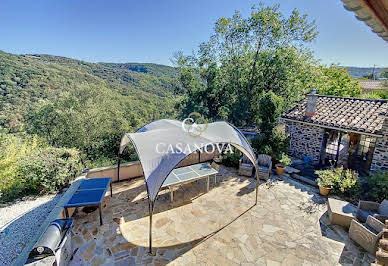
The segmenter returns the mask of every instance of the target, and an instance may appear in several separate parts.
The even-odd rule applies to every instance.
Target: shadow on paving
[[[206,193],[206,180],[200,180],[180,187],[174,191],[174,201],[170,203],[170,194],[168,190],[161,192],[156,201],[153,219],[153,250],[154,256],[149,256],[148,252],[149,242],[149,220],[148,199],[143,178],[115,183],[113,198],[105,197],[103,208],[103,217],[104,225],[100,227],[98,223],[98,211],[87,214],[79,210],[75,213],[76,223],[73,230],[74,248],[74,253],[71,265],[87,263],[100,264],[105,263],[122,265],[155,263],[156,264],[167,264],[196,246],[211,238],[237,220],[243,215],[251,210],[255,205],[247,208],[247,200],[232,204],[226,204],[225,199],[231,199],[226,195],[222,195],[231,190],[222,188],[229,187],[236,191],[232,197],[244,197],[254,204],[254,197],[248,194],[253,191],[255,182],[236,176],[226,178],[234,182],[225,182],[222,176],[217,176],[217,185],[211,178],[209,192]]]
[[[170,194],[169,189],[161,190],[155,202],[153,214],[161,213],[173,209],[185,206],[185,205],[192,204],[194,200],[199,199],[208,193],[206,190],[206,180],[202,179],[189,184],[185,184],[174,189],[174,199],[172,203],[170,200]],[[124,222],[132,221],[146,217],[149,217],[148,200],[145,186],[145,182],[138,182],[139,184],[135,187],[128,185],[129,189],[115,194],[115,197],[123,202],[127,202],[129,206],[124,212],[119,211],[123,219],[124,217]],[[233,177],[237,183],[231,186],[236,186],[241,183],[248,180],[249,184],[239,189],[236,195],[240,197],[254,192],[256,181],[254,178],[246,178],[236,175],[232,175],[228,178]],[[222,177],[218,176],[216,186],[213,179],[210,180],[210,185],[209,192],[216,187],[224,185],[224,181]],[[113,209],[118,204],[112,204]],[[138,212],[139,209],[143,211]]]
[[[152,255],[149,254],[149,245],[140,245],[137,243],[133,243],[129,241],[123,245],[126,246],[131,246],[137,250],[142,250],[143,257],[140,263],[151,263],[156,255],[165,256],[168,260],[158,262],[162,265],[166,265],[185,253],[208,240],[209,240],[219,232],[226,228],[246,213],[250,211],[256,205],[253,205],[229,222],[220,228],[203,237],[183,243],[171,245],[153,245],[152,251]],[[124,265],[136,264],[140,262],[133,258],[127,258],[119,262]]]

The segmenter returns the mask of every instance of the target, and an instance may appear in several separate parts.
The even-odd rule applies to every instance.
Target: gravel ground
[[[20,253],[33,236],[37,229],[38,230],[42,223],[61,197],[61,193],[56,195],[48,195],[16,202],[8,206],[0,208],[0,265],[9,265]]]

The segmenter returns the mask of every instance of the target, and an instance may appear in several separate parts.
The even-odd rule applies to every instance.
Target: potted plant
[[[319,177],[318,176],[317,181],[319,188],[320,194],[324,196],[327,196],[330,192],[332,188],[333,184],[333,180],[331,177],[331,170],[319,170],[321,171],[316,171]]]
[[[291,164],[291,159],[284,153],[282,153],[281,157],[278,164],[274,165],[276,166],[276,169],[277,175],[281,175],[284,174],[286,166]]]

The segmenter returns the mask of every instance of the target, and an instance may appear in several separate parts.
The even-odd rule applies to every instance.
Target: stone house
[[[363,173],[368,173],[371,171],[388,171],[388,101],[327,96],[311,93],[294,107],[283,114],[280,119],[280,122],[285,125],[286,131],[290,136],[289,154],[298,158],[310,161],[316,165],[334,165],[356,170]]]

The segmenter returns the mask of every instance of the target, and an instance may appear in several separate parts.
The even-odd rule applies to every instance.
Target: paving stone
[[[119,253],[121,251],[120,246],[119,244],[116,245],[111,248],[112,253],[115,254]]]
[[[92,261],[91,260],[91,265],[94,266],[98,266],[103,264],[104,263],[104,259],[100,257],[94,257]]]
[[[173,265],[196,265],[200,264],[217,265],[291,265],[336,265],[340,262],[345,264],[355,262],[354,258],[359,258],[363,265],[374,261],[374,257],[366,254],[361,248],[348,239],[348,233],[342,228],[329,224],[325,199],[313,190],[294,180],[277,180],[271,177],[270,181],[259,186],[258,205],[252,206],[255,200],[254,179],[239,177],[236,169],[221,167],[224,174],[222,182],[212,187],[208,193],[204,193],[206,182],[196,182],[177,188],[173,205],[171,204],[167,193],[159,197],[155,205],[153,232],[153,251],[155,256],[148,256],[148,237],[149,219],[144,180],[140,178],[113,184],[114,196],[103,211],[106,223],[100,227],[98,223],[98,215],[93,213],[75,219],[74,230],[81,233],[74,236],[75,249],[79,247],[70,265],[87,264],[123,265],[144,264],[165,265],[169,263]],[[120,215],[113,216],[114,211]]]
[[[155,222],[155,228],[159,228],[168,223],[169,219],[167,217],[163,217]]]
[[[104,249],[102,247],[98,246],[97,245],[94,251],[95,254],[98,255],[103,255],[104,251]]]
[[[104,251],[104,256],[107,257],[111,257],[112,255],[112,253],[110,249],[109,248],[105,248]]]
[[[125,256],[129,256],[129,252],[124,250],[125,251],[121,251],[115,254],[114,255],[115,258],[117,258]]]
[[[268,259],[266,261],[266,265],[269,266],[281,266],[281,262],[280,264],[279,262]]]
[[[81,244],[82,242],[81,238],[78,236],[73,236],[72,239],[73,243],[75,243],[77,245]]]
[[[128,258],[125,258],[119,261],[117,261],[113,264],[116,266],[123,266],[136,265],[135,259],[131,257],[126,257]]]
[[[281,230],[281,228],[266,224],[264,225],[263,226],[263,231],[269,233],[274,233],[280,230]]]
[[[136,245],[132,243],[128,242],[126,243],[120,243],[120,244],[119,246],[121,250],[129,250],[135,247],[136,247]]]

